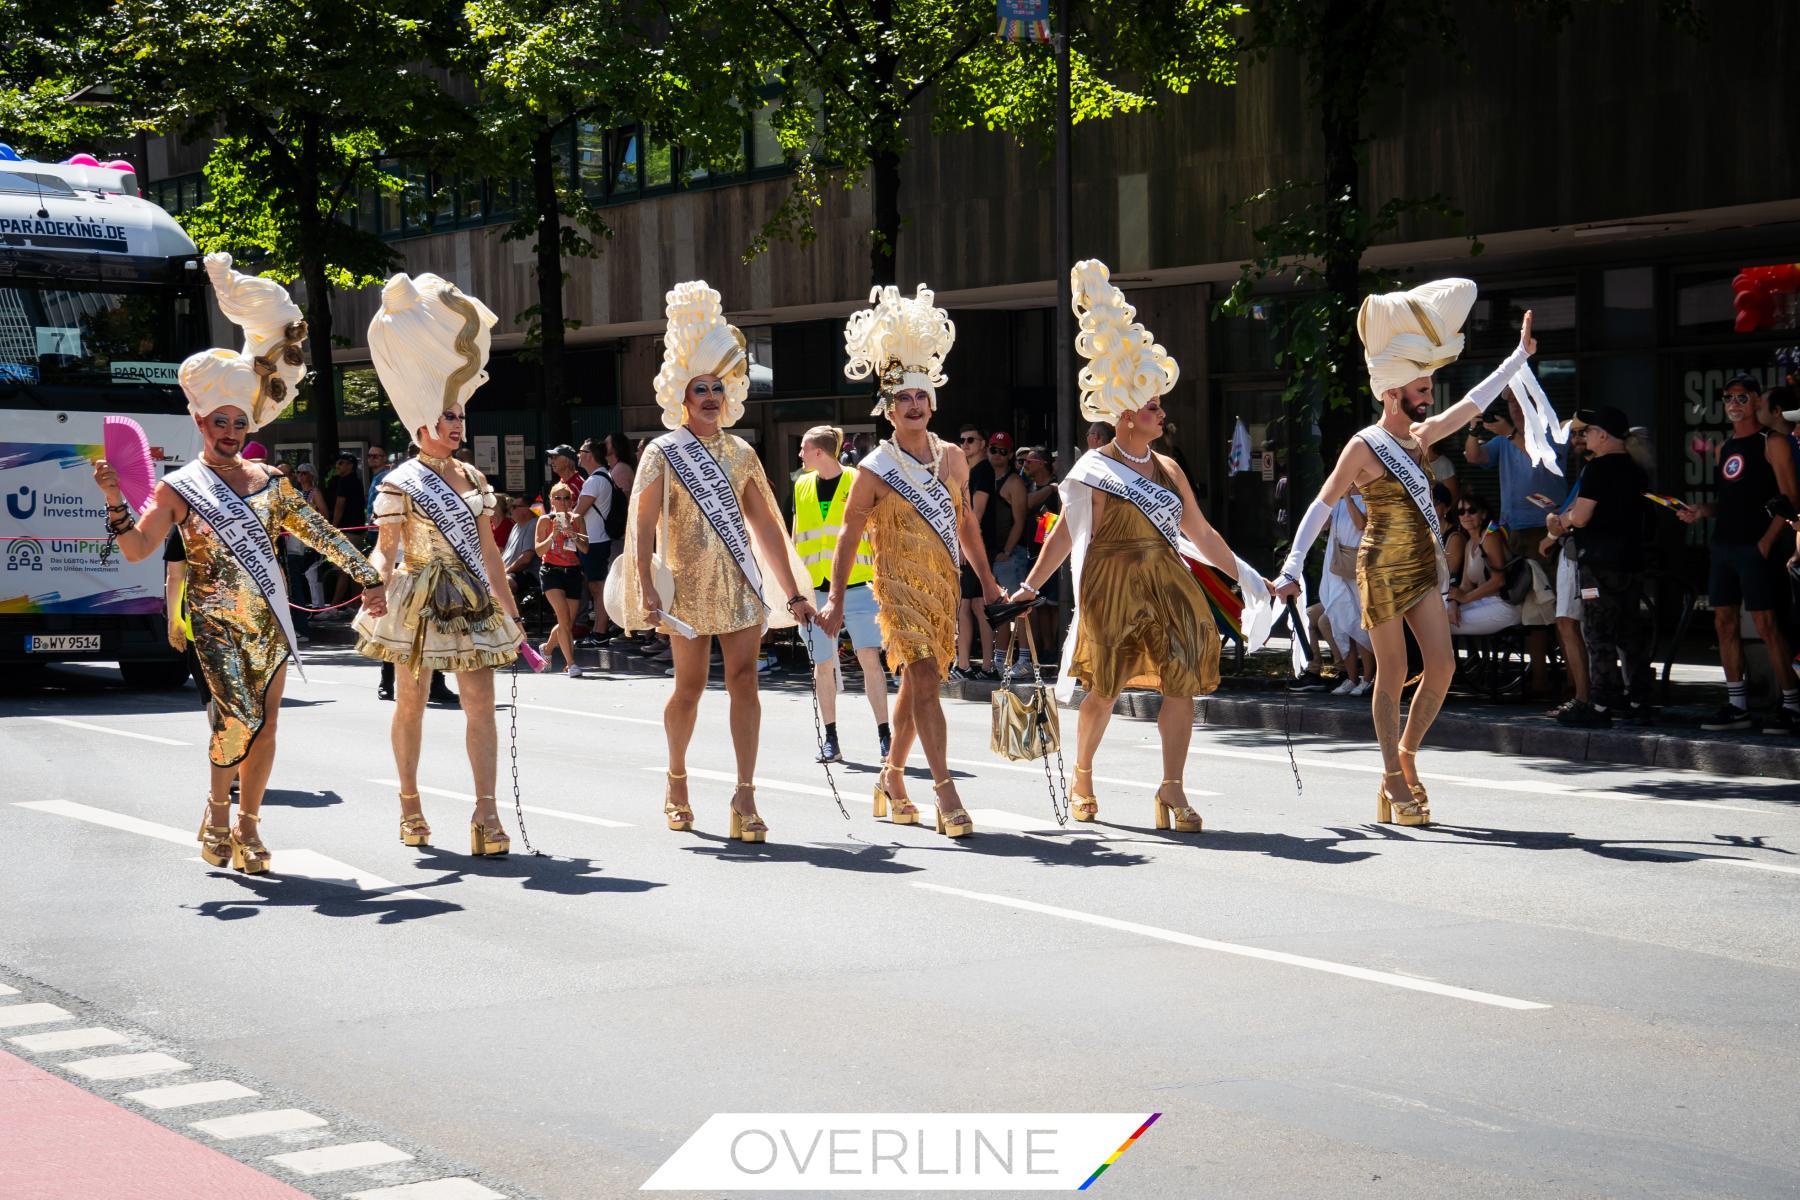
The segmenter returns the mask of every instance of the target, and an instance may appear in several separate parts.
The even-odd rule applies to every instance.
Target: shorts
[[[1530,560],[1536,561],[1545,566],[1548,573],[1549,560],[1540,548],[1548,532],[1543,525],[1533,527],[1509,530],[1506,539],[1509,557],[1509,561],[1523,557]]]
[[[1024,549],[1017,549],[1010,554],[1000,556],[994,561],[992,570],[997,584],[1003,594],[1008,594],[1017,589],[1029,572],[1032,563]]]
[[[581,568],[577,566],[558,566],[545,563],[540,566],[540,585],[543,591],[559,590],[571,597],[578,599],[585,595],[585,586]]]
[[[1776,573],[1774,565],[1762,554],[1756,544],[1714,543],[1711,548],[1711,568],[1708,592],[1712,608],[1741,607],[1753,612],[1770,611],[1777,607]]]
[[[1571,547],[1565,542],[1558,557],[1555,574],[1555,591],[1556,595],[1555,616],[1559,619],[1581,620],[1583,613],[1579,564]]]
[[[609,540],[593,546],[580,554],[582,577],[589,583],[603,583],[606,579],[611,560],[613,543]]]
[[[853,649],[881,649],[882,642],[877,620],[878,606],[871,587],[866,584],[848,586],[844,592],[842,633],[849,635]],[[827,637],[815,624],[806,629],[805,638],[809,656],[814,663],[833,661],[836,651],[836,639]],[[829,595],[825,589],[816,589],[815,606],[822,609]]]
[[[978,577],[966,563],[960,567],[960,596],[963,601],[979,601],[983,599],[982,587]]]

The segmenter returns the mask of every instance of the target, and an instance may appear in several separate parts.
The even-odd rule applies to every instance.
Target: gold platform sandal
[[[877,818],[889,817],[891,807],[891,823],[899,825],[917,824],[919,815],[917,807],[906,797],[893,795],[883,782],[889,771],[903,775],[903,769],[892,766],[885,761],[881,764],[873,795],[873,816]]]
[[[1409,785],[1420,819],[1417,824],[1431,824],[1430,798],[1422,782]],[[1414,774],[1417,775],[1417,751],[1402,746],[1397,748],[1397,752],[1413,760]]]
[[[510,847],[510,839],[496,815],[492,826],[472,818],[470,826],[471,855],[481,857],[496,857],[508,854]],[[493,801],[494,797],[478,797],[478,803],[481,798]]]
[[[940,802],[936,807],[936,832],[955,838],[965,837],[974,832],[972,820],[964,807],[947,811]],[[933,783],[933,793],[940,792],[942,788],[952,785],[955,780],[947,778]]]
[[[1185,803],[1172,805],[1162,800],[1162,789],[1172,785],[1176,786],[1184,801],[1185,797],[1182,787],[1182,781],[1178,779],[1163,779],[1159,785],[1154,799],[1156,828],[1160,830],[1172,829],[1176,833],[1198,833],[1203,831],[1203,821],[1197,811]]]
[[[201,859],[211,866],[224,867],[232,859],[230,824],[214,826],[207,823],[210,817],[210,808],[214,806],[208,796],[202,822],[197,839],[201,846]],[[229,821],[230,804],[220,805],[226,807]]]
[[[689,804],[685,803],[677,804],[672,797],[672,789],[666,785],[664,810],[668,827],[671,831],[689,831],[692,827],[694,818]],[[669,781],[685,781],[688,777],[686,773],[665,772]]]
[[[1084,793],[1072,788],[1069,797],[1069,813],[1074,820],[1085,822],[1093,822],[1097,820],[1098,810],[1098,798],[1090,792]],[[1092,783],[1092,772],[1091,767],[1076,764],[1073,769],[1078,781],[1080,775],[1085,774],[1090,778],[1090,788]]]
[[[422,811],[406,812],[406,801],[411,800],[419,803],[421,798],[419,793],[410,793],[400,792],[399,796],[403,809],[399,827],[401,841],[405,846],[422,847],[429,846],[431,831]]]
[[[1387,780],[1398,777],[1404,782],[1404,773],[1400,771],[1384,772],[1378,794],[1378,822],[1413,826],[1425,824],[1428,819],[1428,811],[1415,799],[1395,799],[1388,793]]]
[[[766,841],[767,826],[759,814],[753,812],[746,814],[739,810],[733,803],[730,809],[729,837],[748,843],[762,843]],[[739,781],[734,789],[733,802],[738,792],[748,790],[754,793],[754,783],[747,781]]]
[[[261,841],[259,832],[253,834],[247,839],[241,838],[233,826],[229,836],[232,867],[246,874],[268,873],[272,864],[272,856]],[[240,810],[239,820],[247,820],[260,827],[260,814],[245,813]]]

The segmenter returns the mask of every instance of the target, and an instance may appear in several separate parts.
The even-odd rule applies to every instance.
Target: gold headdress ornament
[[[391,277],[382,289],[382,304],[369,325],[368,342],[378,377],[404,427],[416,442],[421,428],[435,427],[442,413],[464,404],[488,378],[485,368],[491,347],[491,331],[498,317],[479,300],[461,293],[453,283],[429,272],[413,278],[401,272]]]
[[[1376,398],[1458,360],[1465,343],[1461,330],[1476,298],[1477,285],[1467,279],[1452,278],[1428,282],[1411,290],[1367,296],[1358,314],[1358,332],[1363,343],[1372,391]]]
[[[862,380],[878,374],[880,398],[871,415],[885,415],[893,394],[914,387],[927,393],[934,411],[936,406],[936,388],[948,382],[942,366],[955,341],[955,328],[944,310],[935,305],[933,292],[921,283],[912,297],[905,297],[894,285],[878,286],[870,292],[871,307],[851,314],[845,328],[846,364],[844,370],[847,379]]]
[[[1179,377],[1178,364],[1136,319],[1136,310],[1110,280],[1107,265],[1091,258],[1076,264],[1071,271],[1072,307],[1079,325],[1074,347],[1088,362],[1079,372],[1080,409],[1089,420],[1115,424],[1123,413],[1136,411],[1173,388]]]
[[[724,319],[721,294],[702,280],[679,283],[666,294],[667,328],[665,332],[663,362],[653,382],[664,425],[670,429],[679,428],[687,419],[683,402],[689,382],[700,375],[714,375],[726,385],[726,404],[721,425],[734,425],[742,416],[749,389],[749,362],[744,335]]]
[[[241,351],[216,348],[194,354],[182,363],[178,377],[187,398],[190,413],[200,418],[222,407],[237,407],[246,413],[251,432],[274,420],[287,406],[306,366],[300,347],[306,336],[306,322],[284,287],[274,281],[234,271],[230,254],[207,254],[205,263],[222,315],[245,331],[245,344]]]

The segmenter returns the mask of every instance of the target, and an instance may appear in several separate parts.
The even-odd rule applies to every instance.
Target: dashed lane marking
[[[0,1028],[10,1028],[33,1024],[41,1024],[74,1019],[72,1014],[58,1006],[47,1003],[25,1003],[0,1006]]]
[[[345,1200],[505,1200],[503,1194],[487,1188],[470,1179],[456,1177],[348,1193]]]
[[[196,844],[194,833],[104,809],[67,800],[19,801],[17,807],[59,815],[188,846]]]
[[[950,763],[989,770],[1020,772],[1042,777],[1042,767],[955,757],[950,757],[945,760]],[[1091,777],[1094,782],[1116,786],[1130,787],[1153,791],[1156,785],[1145,780],[1095,774]],[[1221,793],[1195,788],[1187,788],[1189,796],[1217,796]]]
[[[251,1112],[192,1122],[189,1126],[219,1140],[231,1140],[248,1137],[263,1136],[324,1127],[329,1123],[323,1118],[299,1109],[277,1109]]]
[[[607,828],[632,828],[631,823],[580,813],[529,805],[522,805],[523,811],[535,815],[541,815],[595,825]],[[472,804],[477,800],[473,795],[449,790],[420,785],[417,790],[423,795],[462,801]],[[370,779],[366,782],[395,789],[400,787],[399,781],[388,779]]]
[[[310,1176],[410,1161],[413,1156],[383,1142],[365,1141],[310,1149],[269,1156],[269,1160],[300,1175]]]
[[[193,1069],[191,1064],[159,1052],[145,1052],[134,1054],[113,1055],[72,1061],[58,1064],[61,1069],[97,1081],[113,1081],[176,1073]]]
[[[153,1109],[162,1110],[234,1099],[257,1098],[261,1093],[229,1079],[208,1081],[167,1086],[125,1093],[125,1098]]]
[[[131,731],[59,717],[47,716],[37,716],[39,720],[90,732],[94,732],[170,746],[185,747],[194,744],[185,741]]]
[[[968,808],[978,830],[983,826],[1032,834],[1056,834],[1061,832],[1052,819],[1037,818],[1005,810],[989,808]],[[753,781],[758,789],[829,798],[833,794],[825,788],[756,776]],[[690,767],[687,772],[690,776],[719,782],[736,783],[736,776],[730,773]],[[935,820],[935,809],[929,800],[914,799],[914,803],[921,810],[921,823]],[[663,767],[645,766],[641,770],[662,773]],[[1092,833],[1084,829],[1069,832]]]
[[[123,1044],[129,1041],[126,1036],[110,1029],[91,1027],[9,1037],[9,1042],[33,1053],[45,1053]]]

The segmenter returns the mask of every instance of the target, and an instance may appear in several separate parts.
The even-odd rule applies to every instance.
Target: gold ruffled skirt
[[[353,625],[359,635],[357,650],[366,656],[408,667],[416,675],[423,670],[454,672],[486,669],[510,664],[516,657],[523,634],[518,624],[495,604],[492,596],[460,563],[433,559],[417,574],[402,568],[393,571],[389,582],[386,611],[379,619],[360,612]]]
[[[1130,503],[1118,499],[1109,502],[1083,562],[1075,649],[1071,661],[1072,673],[1090,693],[1112,697],[1127,687],[1150,687],[1176,698],[1211,694],[1219,685],[1220,639],[1205,596],[1183,561]],[[1143,530],[1118,533],[1114,524],[1128,524],[1133,517]]]
[[[1371,629],[1408,611],[1423,599],[1436,593],[1439,587],[1438,548],[1427,524],[1402,484],[1388,475],[1362,487],[1367,506],[1368,521],[1357,556],[1357,581],[1364,629]]]
[[[946,676],[956,654],[956,622],[960,596],[959,574],[939,538],[914,508],[897,494],[888,493],[878,500],[870,516],[869,535],[874,555],[872,589],[879,608],[878,617],[888,669],[897,673],[915,661],[930,658],[937,662],[940,677]]]

